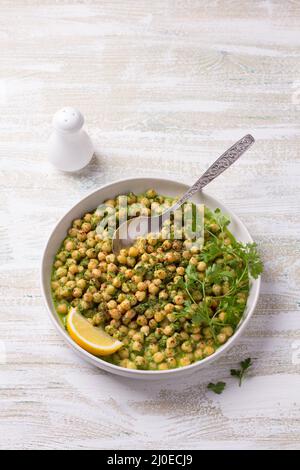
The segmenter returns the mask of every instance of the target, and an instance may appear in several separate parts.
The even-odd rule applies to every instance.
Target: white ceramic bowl
[[[182,194],[188,189],[187,185],[171,180],[155,178],[132,178],[134,179],[123,180],[104,186],[85,197],[66,213],[54,228],[49,238],[44,251],[41,269],[41,286],[44,298],[51,318],[62,337],[82,358],[97,367],[112,373],[132,378],[149,379],[161,379],[181,376],[195,372],[213,362],[228,350],[239,337],[249,321],[258,300],[260,288],[260,278],[252,281],[246,309],[242,320],[233,336],[211,356],[185,367],[164,371],[149,371],[126,369],[109,363],[90,354],[75,343],[63,328],[53,305],[50,285],[53,260],[73,220],[94,209],[106,199],[113,198],[120,194],[125,194],[129,192],[140,193],[150,188],[154,188],[158,193],[168,196],[177,196]],[[201,192],[193,197],[194,202],[203,203],[209,208],[214,209],[218,207],[230,217],[231,221],[229,228],[238,240],[245,243],[253,241],[245,226],[236,215],[215,199],[205,193]]]

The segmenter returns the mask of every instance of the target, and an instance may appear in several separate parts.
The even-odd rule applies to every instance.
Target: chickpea
[[[176,295],[174,298],[174,300],[177,306],[178,305],[183,305],[184,303],[184,297],[181,295]]]
[[[128,326],[129,326],[130,329],[136,330],[138,326],[136,322],[137,321],[131,321]]]
[[[174,333],[174,329],[173,325],[169,325],[165,326],[165,327],[163,331],[164,335],[169,336],[170,336]]]
[[[225,326],[227,327],[223,327],[221,330],[221,333],[223,333],[228,337],[232,336],[233,334],[233,328],[230,326]]]
[[[213,346],[206,346],[203,351],[203,355],[208,356],[213,354],[215,350]]]
[[[144,291],[140,291],[138,290],[135,294],[135,296],[139,302],[142,302],[146,297],[146,292]]]
[[[109,241],[105,241],[102,245],[102,250],[103,252],[108,254],[111,253],[112,247],[110,242]]]
[[[102,298],[102,296],[100,292],[96,292],[94,293],[93,294],[93,302],[100,304],[99,303],[101,302]]]
[[[67,275],[67,269],[62,267],[59,267],[56,272],[56,276],[61,279],[62,278]]]
[[[174,357],[171,357],[167,358],[167,363],[169,368],[175,368],[177,365],[176,359]]]
[[[146,336],[148,336],[150,332],[150,329],[148,325],[143,325],[140,330],[142,334],[143,333]]]
[[[190,251],[184,250],[186,251],[183,251],[182,255],[183,259],[188,260],[190,259],[192,255],[191,255]]]
[[[185,268],[180,266],[181,267],[177,267],[176,269],[176,273],[180,276],[183,276],[185,273]]]
[[[107,272],[107,263],[105,262],[100,262],[99,264],[99,268],[103,273],[106,272]]]
[[[88,310],[88,309],[90,306],[86,301],[82,300],[81,299],[79,305],[82,310]]]
[[[143,315],[139,315],[137,318],[137,324],[141,326],[143,326],[147,325],[148,322],[147,321],[146,317]]]
[[[88,247],[90,248],[94,248],[96,246],[96,242],[93,238],[89,238],[88,236],[87,242],[86,242]],[[88,234],[89,235],[91,232]]]
[[[131,306],[130,301],[127,299],[125,299],[125,300],[121,302],[120,306],[121,310],[125,312],[129,310],[130,310]]]
[[[215,233],[219,231],[220,229],[219,225],[215,223],[211,223],[209,227],[211,232]]]
[[[134,267],[136,263],[136,262],[135,258],[131,257],[127,257],[127,265],[131,267]]]
[[[107,272],[113,272],[113,273],[117,271],[118,269],[118,267],[113,263],[109,263],[111,264],[108,264],[107,268]]]
[[[169,298],[169,295],[167,291],[165,290],[161,290],[159,293],[159,299],[166,300]]]
[[[107,304],[107,306],[109,309],[113,309],[117,308],[117,302],[114,300],[110,300]]]
[[[165,352],[166,357],[174,357],[176,352],[174,348],[167,348],[166,347]]]
[[[112,318],[116,320],[120,320],[122,316],[121,312],[117,309],[111,309],[110,311],[109,309],[109,314],[111,317]]]
[[[76,237],[77,233],[77,230],[75,228],[71,228],[70,230],[69,228],[68,235],[73,238]]]
[[[165,362],[163,362],[158,365],[158,370],[167,370],[169,368],[167,363]]]
[[[207,266],[205,262],[204,261],[200,261],[197,265],[197,270],[200,272],[204,272],[206,270]]]
[[[168,338],[166,342],[167,349],[168,348],[175,348],[177,346],[177,342],[176,337],[172,336],[173,337]]]
[[[133,338],[133,337],[136,333],[134,329],[130,329],[128,332],[128,336],[129,338]]]
[[[146,291],[147,289],[147,284],[144,282],[139,282],[137,285],[138,291]]]
[[[198,264],[198,261],[196,257],[194,256],[192,256],[189,261],[189,263],[195,266],[199,265]]]
[[[154,319],[150,319],[148,325],[149,323],[149,327],[152,329],[155,329],[157,327],[157,323],[155,319],[153,318]]]
[[[67,304],[63,303],[62,303],[57,306],[57,312],[62,315],[67,315],[68,311],[68,307]]]
[[[118,353],[121,359],[127,359],[129,356],[129,351],[127,349],[123,348],[119,350]]]
[[[100,269],[93,269],[91,275],[92,273],[92,277],[98,279],[101,277],[101,273],[102,274]]]
[[[52,281],[51,284],[52,289],[55,290],[59,288],[59,283],[56,281]]]
[[[229,292],[230,288],[228,283],[224,283],[222,287],[222,294],[225,295]]]
[[[128,320],[130,321],[136,314],[134,310],[126,310],[128,311],[124,314],[123,319]]]
[[[142,282],[143,279],[142,276],[138,275],[133,275],[132,277],[132,281],[137,285]],[[141,290],[143,289],[138,289]]]
[[[108,285],[106,288],[106,292],[110,295],[114,295],[115,293],[115,287],[111,285]]]
[[[161,269],[154,271],[154,276],[160,280],[164,280],[167,276],[167,274],[165,270]]]
[[[151,283],[148,288],[149,293],[155,295],[159,292],[159,287],[157,286],[153,283]]]
[[[148,348],[149,352],[152,354],[154,354],[158,352],[158,345],[154,343],[151,343]]]
[[[177,261],[178,261],[178,253],[171,252],[167,252],[169,253],[166,253],[165,257],[165,261],[168,263],[173,263]],[[176,267],[175,268],[176,270]]]
[[[69,273],[73,275],[77,274],[79,270],[78,266],[75,264],[71,264],[69,268]]]
[[[93,297],[92,293],[87,291],[83,296],[83,299],[87,302],[89,303],[93,301]]]
[[[172,247],[172,245],[170,241],[169,240],[165,240],[162,245],[163,250],[167,251],[168,250]]]
[[[164,310],[168,313],[172,313],[174,309],[174,305],[170,303],[168,304],[166,304],[164,308]]]
[[[180,339],[184,341],[189,339],[189,336],[187,332],[186,331],[182,331],[179,333]]]
[[[103,321],[103,316],[99,313],[98,313],[94,315],[92,319],[92,324],[95,326],[99,326]]]
[[[192,352],[193,350],[193,348],[190,342],[191,341],[184,341],[181,346],[182,351],[187,352]]]
[[[147,319],[152,319],[154,316],[154,311],[150,308],[151,309],[147,309],[144,314]]]
[[[212,287],[212,291],[214,295],[219,296],[221,295],[222,289],[220,285],[216,284],[215,283]]]
[[[124,293],[120,293],[122,294],[119,294],[117,298],[117,302],[120,303],[124,301],[126,299],[126,295]]]
[[[155,312],[154,317],[154,318],[157,323],[161,322],[164,318],[165,316],[163,312],[161,311],[157,311],[159,312]]]
[[[159,352],[154,353],[153,358],[154,362],[157,364],[161,363],[165,358],[165,356],[163,352],[157,351]]]
[[[203,353],[202,349],[199,348],[195,350],[194,355],[195,360],[199,360],[203,358]]]
[[[132,369],[137,369],[137,368],[134,362],[132,361],[128,361],[127,364],[127,368]]]
[[[124,359],[120,361],[120,366],[124,368],[127,368],[129,361],[127,358]]]
[[[227,338],[226,334],[224,333],[220,333],[217,335],[217,339],[220,344],[222,344],[226,342]]]
[[[113,319],[110,321],[110,325],[116,328],[119,328],[120,324],[121,324],[119,320]],[[119,339],[120,335],[120,334],[117,330],[117,332],[113,334],[114,338]]]
[[[189,356],[186,355],[184,356],[181,358],[180,358],[179,362],[181,366],[186,366],[191,364],[191,360],[190,360]]]
[[[82,297],[82,289],[78,288],[80,287],[75,287],[77,288],[74,288],[72,293],[73,297],[78,298]]]
[[[127,269],[125,272],[125,276],[127,279],[131,279],[133,277],[134,273],[135,272],[131,269]]]
[[[73,241],[67,240],[65,243],[65,249],[69,252],[73,251],[75,248],[75,243]]]
[[[145,192],[147,193],[145,193],[147,198],[152,199],[156,197],[157,195],[156,191],[154,189],[150,189]]]
[[[144,357],[142,356],[137,356],[135,359],[135,365],[139,368],[145,368],[146,366],[146,361]]]
[[[218,314],[218,318],[223,322],[225,321],[226,316],[226,312],[222,311]]]
[[[98,264],[98,261],[95,259],[91,259],[93,260],[89,261],[88,265],[88,269],[92,271],[92,270],[97,268]]]
[[[212,336],[212,332],[210,328],[211,327],[206,327],[202,329],[203,333],[203,334],[205,338],[212,338],[213,334]]]
[[[139,253],[137,248],[135,247],[130,247],[128,251],[129,258],[130,257],[135,257],[133,258],[137,257]]]
[[[106,261],[107,255],[104,253],[100,251],[98,254],[98,256],[97,256],[99,261],[101,262]]]
[[[138,341],[134,341],[132,345],[132,349],[133,351],[137,351],[140,352],[143,348],[142,343],[141,343]]]
[[[122,284],[120,279],[117,277],[115,277],[112,282],[114,288],[120,288]]]

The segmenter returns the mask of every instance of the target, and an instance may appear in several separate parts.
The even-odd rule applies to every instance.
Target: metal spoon
[[[141,216],[128,220],[121,224],[114,234],[113,239],[113,252],[118,255],[120,250],[131,246],[138,237],[145,237],[148,233],[153,232],[157,233],[161,230],[164,222],[170,218],[170,215],[178,209],[197,192],[217,177],[235,162],[255,141],[252,135],[248,134],[238,141],[219,157],[185,194],[172,206],[162,214],[154,217]]]

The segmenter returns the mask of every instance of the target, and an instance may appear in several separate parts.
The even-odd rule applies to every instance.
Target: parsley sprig
[[[240,362],[241,369],[231,369],[231,376],[236,377],[238,378],[239,382],[239,386],[241,387],[243,379],[244,379],[246,374],[249,369],[253,364],[251,358],[248,358],[243,361]]]
[[[239,385],[240,388],[249,368],[253,365],[251,358],[248,358],[240,362],[240,369],[232,369],[230,370],[231,376],[238,378],[239,382],[238,381]],[[224,390],[226,386],[225,382],[220,381],[216,383],[214,383],[210,382],[207,386],[207,388],[217,394],[221,394]]]

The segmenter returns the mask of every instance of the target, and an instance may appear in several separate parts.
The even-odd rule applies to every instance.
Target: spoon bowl
[[[248,134],[238,141],[219,157],[197,181],[183,195],[176,203],[162,214],[158,216],[150,217],[140,216],[123,222],[114,233],[112,244],[114,254],[118,255],[121,250],[130,247],[138,237],[144,237],[151,232],[158,233],[162,228],[164,222],[170,218],[171,214],[177,210],[198,191],[199,191],[227,169],[245,152],[246,152],[255,141],[252,135]]]

